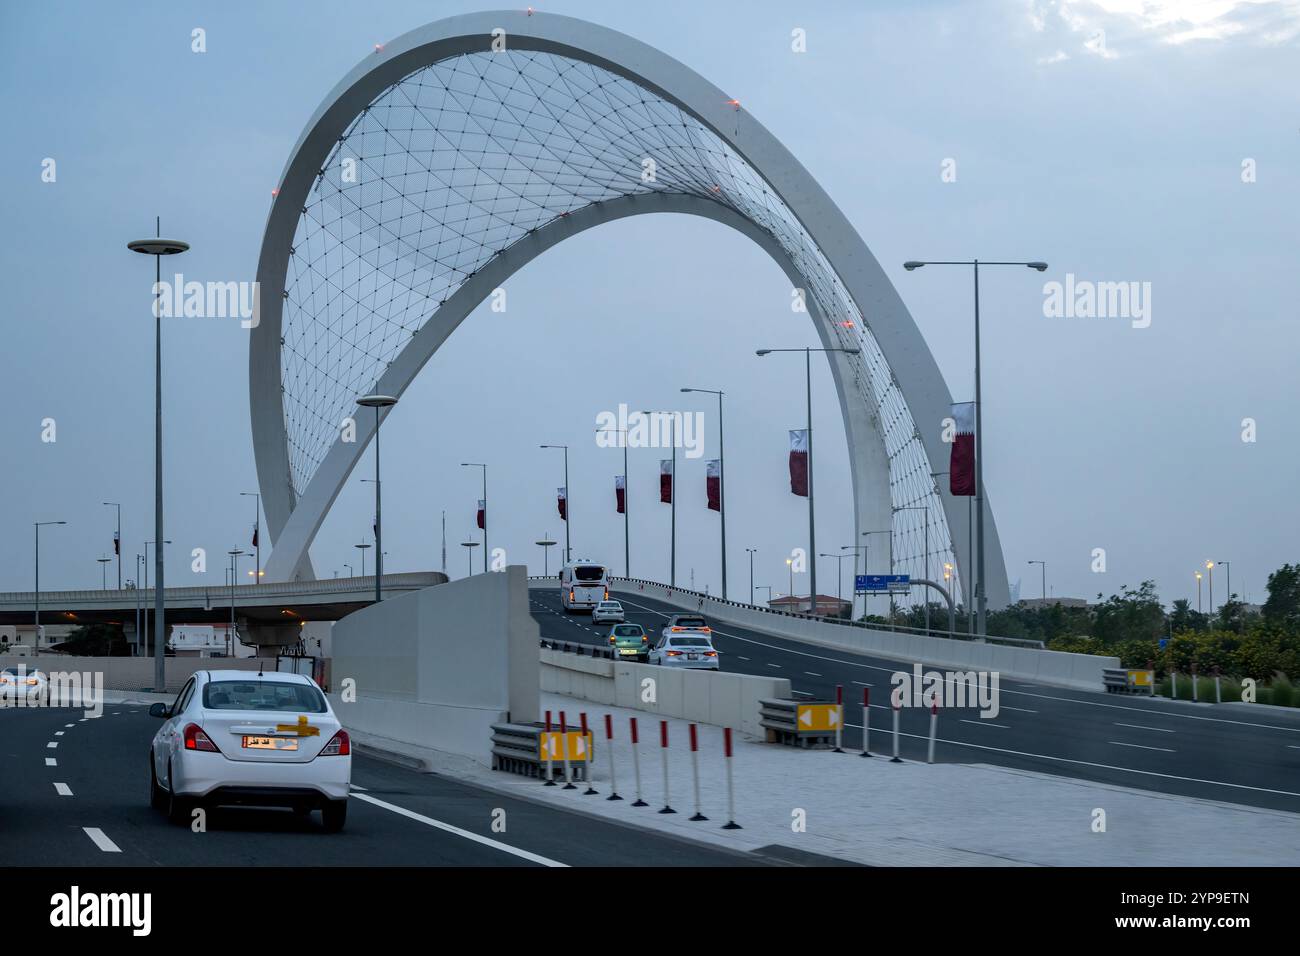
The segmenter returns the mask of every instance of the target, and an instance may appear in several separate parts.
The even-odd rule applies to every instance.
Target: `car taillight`
[[[34,678],[28,678],[25,683],[30,686],[34,686],[38,684],[38,679]]]
[[[185,728],[183,733],[185,749],[190,750],[210,752],[220,752],[216,746],[200,726],[191,722]]]
[[[645,634],[642,637],[642,643],[648,643],[648,638]]]
[[[574,600],[574,591],[572,588],[569,593],[569,599],[572,603]]]
[[[350,738],[345,730],[339,730],[320,752],[319,756],[338,755],[350,755]]]
[[[667,656],[681,656],[683,652],[672,650],[667,651]]]
[[[713,650],[704,652],[704,656],[709,657],[717,657],[717,652]]]
[[[711,628],[707,626],[697,629],[704,633],[711,633]]]
[[[610,638],[609,639],[609,643],[612,645],[616,643],[616,641],[615,636],[611,634]]]
[[[682,628],[677,626],[670,627],[672,632],[680,632],[683,630]]]
[[[609,592],[607,588],[606,588],[604,592],[604,600],[608,600],[609,598]]]

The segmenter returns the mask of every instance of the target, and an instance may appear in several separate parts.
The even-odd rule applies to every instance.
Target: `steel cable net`
[[[694,195],[729,207],[774,237],[806,279],[805,294],[832,323],[841,344],[862,347],[851,384],[868,403],[889,455],[894,509],[923,505],[930,513],[931,572],[952,560],[947,526],[925,453],[905,400],[863,316],[803,227],[761,176],[717,136],[679,108],[632,82],[591,64],[547,53],[513,51],[459,55],[419,69],[387,89],[354,119],[322,167],[299,219],[289,260],[282,323],[281,382],[294,493],[301,495],[355,408],[355,397],[373,390],[391,361],[464,281],[528,233],[592,203],[653,191]],[[922,512],[894,511],[894,570],[919,574],[925,565]]]

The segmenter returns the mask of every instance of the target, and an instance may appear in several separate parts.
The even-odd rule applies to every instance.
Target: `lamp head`
[[[910,260],[903,264],[904,269],[910,272],[925,265],[925,263],[920,261]]]

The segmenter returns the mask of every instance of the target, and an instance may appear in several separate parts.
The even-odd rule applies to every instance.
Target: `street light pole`
[[[754,585],[753,566],[754,554],[757,553],[757,549],[749,548],[745,548],[749,555],[749,570],[750,592],[750,605],[754,607]]]
[[[96,561],[101,564],[101,590],[107,590],[106,577],[106,565],[112,561],[112,559],[107,557],[101,557]]]
[[[260,583],[261,572],[260,569],[260,493],[255,493],[241,492],[239,496],[251,496],[255,498],[255,521],[254,538],[253,542],[255,550],[255,566],[254,583]]]
[[[568,444],[561,445],[544,444],[538,447],[545,449],[563,449],[564,458],[565,517],[564,519],[566,539],[565,544],[565,561],[566,565],[572,561],[570,529],[572,509],[571,492],[569,485],[568,456]]]
[[[374,529],[376,556],[376,602],[382,601],[382,586],[383,564],[380,462],[380,417],[381,409],[390,408],[398,402],[397,397],[381,394],[368,394],[357,399],[357,404],[363,407],[372,407],[375,412],[375,524]]]
[[[1045,574],[1046,564],[1046,560],[1031,560],[1027,563],[1031,566],[1035,564],[1041,565],[1042,579],[1042,598],[1044,609],[1047,605],[1047,596]]]
[[[1202,586],[1201,588],[1202,574],[1198,569],[1195,573],[1195,575],[1197,582],[1198,614],[1202,614]]]
[[[484,569],[484,573],[488,573],[488,538],[487,534],[488,520],[488,508],[486,478],[486,463],[461,463],[461,467],[479,467],[482,471],[483,513],[483,525]]]
[[[121,555],[121,526],[120,511],[121,507],[120,503],[110,502],[103,502],[103,506],[112,506],[116,508],[117,518],[116,527],[115,550],[117,561],[117,586],[118,590],[122,590]]]
[[[855,586],[851,598],[851,618],[857,594],[856,579],[859,555],[864,553],[866,549],[864,545],[851,545],[847,546],[841,546],[839,550],[852,550],[854,554]],[[864,593],[864,615],[865,613],[865,591]],[[862,572],[865,573],[865,565]]]
[[[1217,563],[1225,566],[1226,574],[1226,586],[1229,593],[1227,601],[1231,602],[1233,596],[1231,591],[1230,578],[1230,561],[1219,561]]]
[[[472,552],[472,548],[477,547],[480,543],[471,541],[462,542],[462,546],[467,549],[468,569],[468,576],[472,576],[473,572]]]
[[[542,547],[544,555],[544,577],[549,577],[549,548],[557,543],[553,540],[550,540],[548,535],[544,535],[542,539],[534,543]]]
[[[1213,584],[1213,576],[1214,560],[1206,560],[1206,566],[1208,573],[1209,612],[1212,616],[1214,613]]]
[[[761,349],[756,351],[757,356],[762,357],[775,352],[801,352],[805,353],[807,416],[807,484],[809,515],[809,547],[808,551],[810,567],[810,614],[817,616],[817,602],[816,561],[813,464],[812,416],[811,399],[811,353],[815,351],[826,353],[836,352],[848,354],[859,354],[861,350],[855,347],[834,347],[828,348]]]
[[[230,605],[231,615],[227,643],[227,657],[235,656],[233,646],[235,638],[236,613],[235,609],[236,597],[235,587],[237,580],[237,558],[245,553],[242,549],[232,549],[227,552],[231,559],[231,600]]]
[[[154,315],[155,313],[155,541],[159,542],[155,549],[154,691],[165,692],[165,623],[163,481],[162,376],[161,321],[162,310],[160,264],[161,256],[179,254],[189,249],[188,243],[161,238],[160,219],[156,219],[156,235],[153,239],[135,240],[127,243],[129,250],[148,255],[154,255],[156,267]]]
[[[896,511],[913,510],[922,510],[924,514],[924,577],[927,582],[931,580],[930,576],[928,559],[929,555],[928,542],[929,518],[929,508],[925,506],[908,506],[896,509]],[[923,592],[925,629],[927,636],[930,632],[930,604],[928,592]],[[891,559],[892,557],[892,542],[891,544]]]
[[[723,600],[727,600],[727,564],[725,518],[726,511],[725,500],[725,462],[723,420],[723,391],[697,388],[681,388],[682,393],[697,392],[716,395],[718,402],[719,448],[719,500],[721,551],[722,595]]]
[[[974,360],[976,433],[975,437],[976,525],[976,632],[981,637],[986,634],[987,586],[985,574],[983,458],[982,447],[983,437],[982,416],[979,266],[1023,266],[1042,272],[1048,268],[1047,263],[1040,261],[982,261],[975,259],[967,261],[908,261],[903,264],[908,272],[927,265],[957,265],[973,267],[974,287]]]
[[[35,615],[34,619],[35,631],[33,643],[33,656],[39,656],[39,650],[41,634],[40,617],[39,549],[40,528],[44,526],[57,525],[66,525],[67,521],[59,520],[57,521],[34,522],[35,530],[35,547],[34,560],[35,582]]]
[[[629,514],[628,487],[629,482],[628,465],[628,457],[627,428],[605,428],[596,430],[598,432],[611,431],[619,434],[623,450],[624,465],[623,482],[623,505],[625,549],[625,577],[630,578]]]
[[[363,542],[353,546],[361,552],[361,576],[364,577],[365,569],[365,550],[372,546]]]

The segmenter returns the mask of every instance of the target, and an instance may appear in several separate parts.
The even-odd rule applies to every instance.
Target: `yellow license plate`
[[[298,747],[298,741],[293,739],[259,736],[243,736],[242,741],[243,748],[250,749],[258,749],[282,751],[296,751]]]

